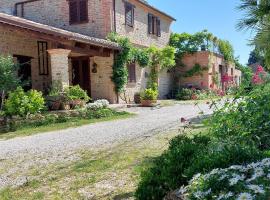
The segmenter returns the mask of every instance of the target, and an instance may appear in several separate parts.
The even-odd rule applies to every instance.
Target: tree
[[[234,51],[233,47],[230,43],[229,41],[225,40],[219,40],[218,45],[219,52],[224,56],[225,61],[229,62],[233,62],[234,60]]]
[[[259,51],[258,48],[256,48],[252,51],[251,52],[249,56],[248,63],[248,65],[250,65],[258,63],[263,66],[264,66],[264,58],[262,54],[263,53]]]
[[[241,0],[241,3],[239,7],[238,5],[238,9],[245,12],[245,17],[241,19],[237,25],[238,30],[251,30],[255,32],[255,36],[251,42],[251,44],[255,45],[257,49],[261,52],[262,52],[265,62],[265,67],[269,69],[270,69],[270,40],[269,42],[270,36],[270,1],[268,0]]]
[[[4,102],[7,92],[14,90],[20,83],[20,79],[17,74],[17,69],[18,69],[17,65],[14,64],[13,59],[11,56],[6,56],[0,55],[0,83],[1,101],[1,105],[0,109],[2,110],[3,108]]]

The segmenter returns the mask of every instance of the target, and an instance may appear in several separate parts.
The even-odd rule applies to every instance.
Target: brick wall
[[[67,0],[41,0],[28,3],[24,4],[24,18],[35,21],[41,23],[53,26],[67,30],[77,32],[82,34],[100,38],[105,38],[110,31],[111,33],[113,23],[112,20],[112,0],[88,0],[89,22],[81,24],[74,25],[70,25],[69,20],[69,8]],[[14,6],[16,2],[21,2],[21,0],[2,0],[0,7],[0,12],[6,12],[11,14],[10,10],[14,11]]]
[[[14,55],[18,55],[31,57],[33,58],[31,62],[32,85],[34,89],[42,90],[50,84],[51,77],[49,76],[40,76],[39,74],[38,61],[38,53],[37,40],[29,37],[29,34],[25,32],[20,32],[12,28],[8,28],[7,26],[0,25],[0,54],[13,56]],[[51,74],[50,72],[48,73]],[[50,70],[50,66],[49,69]]]
[[[197,87],[204,89],[210,89],[211,84],[212,85],[214,89],[221,89],[222,87],[221,81],[222,75],[220,72],[220,65],[222,68],[222,74],[226,73],[230,76],[237,77],[238,81],[241,76],[241,72],[235,68],[235,65],[231,63],[227,63],[225,62],[223,57],[217,54],[212,54],[209,52],[205,51],[201,51],[193,54],[188,54],[183,57],[182,61],[185,67],[178,67],[178,72],[183,75],[184,74],[189,70],[193,68],[195,64],[199,64],[203,67],[208,67],[208,70],[202,72],[202,75],[197,75],[190,77],[184,78],[186,77],[181,77],[179,84],[180,87],[194,86]],[[214,77],[215,76],[217,76],[218,80],[218,84],[215,84]]]

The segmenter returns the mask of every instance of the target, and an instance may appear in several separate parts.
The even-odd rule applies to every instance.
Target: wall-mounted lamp
[[[95,63],[93,63],[93,66],[92,73],[97,73],[97,69],[98,65]]]

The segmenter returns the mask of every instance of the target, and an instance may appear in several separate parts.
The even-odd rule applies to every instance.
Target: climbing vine
[[[128,71],[127,67],[126,67],[128,63],[137,62],[141,67],[145,67],[148,65],[149,61],[149,57],[147,51],[144,49],[135,48],[131,43],[128,38],[121,37],[114,33],[112,33],[108,35],[107,39],[108,39],[114,42],[118,43],[121,48],[121,51],[116,55],[113,67],[113,71],[112,80],[114,82],[115,86],[115,91],[118,93],[124,92],[123,91],[128,81]]]
[[[128,71],[126,65],[129,63],[136,62],[142,67],[146,67],[146,66],[150,67],[150,73],[147,87],[157,90],[157,86],[158,74],[161,69],[168,68],[175,66],[175,48],[168,46],[161,49],[153,46],[148,48],[137,48],[132,45],[128,38],[121,37],[114,33],[110,33],[107,38],[110,40],[119,44],[122,50],[116,55],[115,61],[113,67],[113,73],[112,80],[115,85],[115,92],[119,93],[123,92],[126,85],[128,81]]]
[[[185,74],[183,76],[187,78],[188,77],[192,77],[196,75],[198,75],[202,76],[204,71],[206,71],[210,68],[206,67],[204,67],[197,63],[197,64],[194,65],[193,68],[185,72]]]
[[[168,46],[164,48],[161,49],[154,46],[152,46],[147,49],[147,53],[148,53],[150,59],[149,60],[150,73],[147,86],[148,88],[152,88],[153,90],[157,90],[158,75],[161,70],[171,68],[175,66],[175,48]]]

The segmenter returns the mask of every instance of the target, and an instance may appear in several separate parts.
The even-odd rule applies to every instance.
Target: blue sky
[[[239,0],[148,0],[149,3],[173,16],[177,19],[172,28],[173,32],[187,32],[192,33],[200,31],[206,29],[211,32],[218,37],[222,39],[226,39],[230,41],[233,45],[235,50],[235,56],[240,56],[240,62],[246,65],[252,47],[248,46],[248,40],[251,39],[251,32],[238,32],[235,27],[238,21],[241,17],[241,13],[235,8],[239,4]]]

